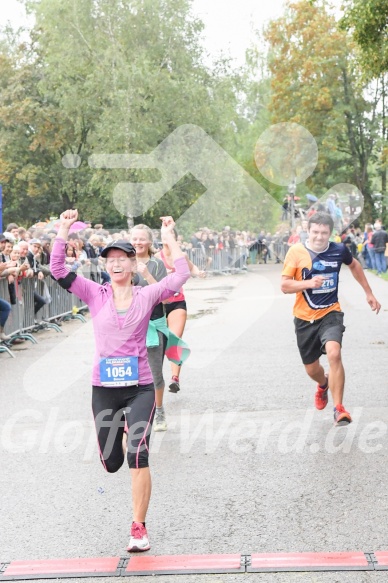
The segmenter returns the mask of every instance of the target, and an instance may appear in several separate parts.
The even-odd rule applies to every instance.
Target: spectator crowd
[[[177,239],[181,248],[198,268],[213,273],[231,273],[235,270],[247,270],[247,264],[265,263],[269,261],[282,262],[289,248],[296,243],[305,242],[308,236],[307,223],[309,216],[317,210],[324,210],[334,216],[335,228],[332,240],[346,244],[354,257],[358,259],[364,268],[375,270],[378,276],[387,271],[388,251],[388,235],[381,221],[377,219],[374,224],[368,223],[363,229],[348,222],[352,214],[340,215],[337,202],[334,194],[329,196],[325,207],[318,203],[310,204],[300,216],[294,229],[290,229],[287,223],[282,222],[274,233],[261,230],[256,233],[246,230],[234,230],[227,226],[219,231],[206,227],[200,228],[187,240],[179,233]],[[11,306],[17,303],[18,287],[25,278],[44,282],[50,275],[49,263],[53,241],[57,233],[52,224],[40,223],[28,229],[11,222],[0,236],[0,285],[0,318],[0,341],[8,340],[4,328]],[[100,255],[107,244],[119,239],[130,240],[130,233],[126,230],[111,232],[100,225],[83,224],[81,229],[70,233],[66,249],[66,267],[95,281],[108,282],[110,278],[105,270],[105,261]],[[43,294],[35,286],[33,297],[33,307],[35,323],[39,324],[38,313],[50,299],[47,287],[43,285]],[[156,250],[161,247],[159,232],[155,229],[153,246]]]

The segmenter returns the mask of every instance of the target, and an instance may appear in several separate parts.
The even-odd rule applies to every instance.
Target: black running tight
[[[122,465],[124,461],[124,455],[122,443],[125,421],[128,428],[127,455],[128,464],[130,468],[141,468],[148,467],[149,444],[152,425],[155,409],[155,395],[154,384],[123,387],[109,387],[93,386],[92,406],[95,422],[101,461],[107,471],[111,473],[116,472]]]

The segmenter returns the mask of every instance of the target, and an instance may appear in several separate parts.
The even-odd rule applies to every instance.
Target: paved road
[[[178,395],[166,394],[169,431],[152,437],[153,493],[147,523],[154,555],[168,554],[363,551],[388,550],[387,429],[388,284],[372,275],[367,275],[383,307],[379,317],[372,313],[347,267],[341,272],[340,297],[345,316],[344,360],[347,372],[345,403],[355,419],[349,428],[332,428],[332,406],[320,413],[313,408],[314,384],[305,376],[297,351],[291,314],[293,297],[279,293],[280,266],[271,264],[254,266],[245,274],[190,281],[186,288],[190,314],[186,337],[193,351],[182,373],[182,390]],[[105,474],[98,460],[90,409],[90,356],[94,348],[90,326],[77,321],[62,325],[63,334],[51,330],[38,335],[39,343],[18,351],[16,360],[0,353],[1,383],[0,435],[1,443],[0,505],[0,561],[50,558],[124,556],[131,516],[129,473],[124,467],[115,475]],[[185,576],[189,581],[208,582],[378,582],[387,581],[387,573],[299,573]],[[159,576],[160,583],[174,580],[173,576]],[[156,579],[140,577],[142,583]]]

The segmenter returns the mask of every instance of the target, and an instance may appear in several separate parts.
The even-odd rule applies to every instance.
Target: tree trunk
[[[62,200],[64,208],[63,210],[72,208],[72,204],[70,199],[67,193],[65,192],[64,191],[61,195]]]
[[[346,123],[347,133],[356,184],[364,197],[364,208],[361,217],[365,222],[371,222],[375,219],[376,211],[371,192],[371,187],[369,179],[368,164],[372,149],[372,142],[369,143],[362,132],[357,133],[354,129],[362,127],[362,121],[359,117],[357,109],[354,115],[352,112],[352,107],[353,95],[351,95],[352,87],[349,82],[346,69],[342,69],[344,89],[344,103],[349,107],[344,112]]]

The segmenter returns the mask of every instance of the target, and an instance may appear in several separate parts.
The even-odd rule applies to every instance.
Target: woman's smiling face
[[[108,252],[106,262],[106,269],[110,276],[112,281],[117,283],[130,281],[132,276],[136,271],[136,258],[129,257],[123,250],[117,249],[113,249]]]
[[[142,256],[148,255],[149,249],[152,243],[147,232],[143,229],[138,229],[134,228],[131,233],[131,244],[135,247],[137,255]]]

